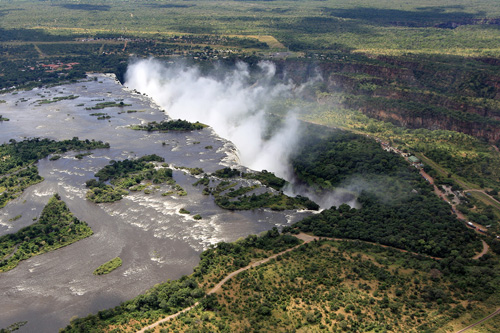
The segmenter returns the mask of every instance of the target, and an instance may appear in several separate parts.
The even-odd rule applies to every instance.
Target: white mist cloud
[[[274,131],[272,136],[264,139],[268,125],[265,118],[266,106],[273,99],[289,95],[296,87],[291,84],[271,84],[277,68],[270,62],[259,62],[261,73],[257,79],[252,78],[247,65],[239,62],[233,70],[207,75],[202,74],[197,67],[175,66],[166,66],[154,59],[138,61],[129,65],[126,75],[126,85],[150,96],[163,108],[170,117],[202,122],[211,126],[220,136],[233,142],[238,149],[241,163],[254,170],[268,170],[285,179],[290,179],[289,158],[300,138],[299,123],[291,112],[285,120],[281,129]]]

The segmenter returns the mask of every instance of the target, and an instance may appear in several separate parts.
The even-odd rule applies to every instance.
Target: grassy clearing
[[[474,197],[482,202],[487,205],[492,206],[499,211],[500,211],[500,204],[497,202],[493,200],[487,195],[485,193],[473,191],[471,191],[467,193],[469,193]]]
[[[267,35],[229,35],[228,37],[249,38],[254,38],[268,45],[270,49],[286,49],[286,47],[279,41],[273,36]]]

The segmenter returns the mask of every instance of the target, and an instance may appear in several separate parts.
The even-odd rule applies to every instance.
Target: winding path
[[[499,314],[500,314],[500,308],[498,308],[498,309],[489,315],[485,317],[477,322],[462,329],[456,332],[457,333],[461,333],[473,328],[476,326],[481,324],[495,316]]]
[[[227,281],[242,272],[266,263],[275,258],[293,250],[303,245],[316,240],[324,240],[343,241],[356,242],[356,241],[379,246],[386,248],[390,248],[405,253],[409,253],[415,255],[423,256],[437,260],[441,260],[441,258],[434,257],[413,252],[389,246],[371,242],[353,239],[346,239],[325,237],[313,236],[304,233],[300,233],[294,236],[303,241],[302,243],[264,259],[252,263],[244,267],[230,273],[206,293],[209,295],[218,292]],[[141,329],[136,333],[143,333],[147,330],[153,329],[163,323],[175,318],[199,305],[199,301],[192,305],[176,313],[161,319]],[[455,333],[461,333],[499,314],[500,312],[500,307],[496,311],[476,323],[469,326]],[[472,258],[474,259],[478,259],[488,252],[489,248],[486,242],[482,241],[483,245],[483,251]]]
[[[319,237],[312,236],[304,234],[300,234],[296,236],[296,237],[304,241],[304,242],[293,247],[273,255],[269,257],[252,263],[244,267],[230,273],[216,285],[212,289],[207,292],[207,296],[220,290],[225,283],[233,277],[244,271],[254,267],[256,267],[269,261],[277,257],[293,250],[305,244],[315,240],[319,239]],[[154,323],[147,326],[136,332],[142,333],[147,330],[152,329],[165,322],[175,318],[199,305],[199,302],[196,302],[195,304],[176,313],[159,320]]]
[[[168,316],[160,320],[159,320],[152,324],[148,326],[141,329],[142,330],[136,331],[139,333],[145,332],[147,330],[156,328],[160,324],[175,318],[184,313],[190,310],[199,305],[199,302],[197,302],[192,305],[174,314]]]
[[[489,250],[489,247],[487,243],[483,240],[482,240],[483,250],[472,258],[473,259],[477,260],[478,259],[485,255]]]
[[[437,196],[448,202],[445,196],[442,192],[434,183],[434,179],[429,175],[421,168],[420,173],[434,188],[434,191]],[[465,223],[467,220],[465,215],[460,212],[457,208],[455,204],[451,204],[452,210],[458,219]],[[483,256],[489,251],[489,247],[487,243],[482,239],[483,250],[472,258],[473,259],[477,260]],[[480,234],[482,233],[478,230],[483,228],[482,226],[474,225],[475,232]],[[487,195],[483,190],[464,190],[464,193],[468,191],[476,191],[481,192]],[[467,228],[471,228],[469,225],[465,224]]]
[[[353,242],[358,241],[369,244],[376,245],[386,248],[391,248],[406,253],[412,253],[410,254],[425,256],[433,259],[440,260],[441,258],[432,257],[389,246],[370,242],[352,239],[345,239],[324,237],[312,236],[304,233],[300,233],[294,236],[303,241],[302,243],[264,259],[252,263],[244,267],[230,273],[206,293],[208,295],[213,294],[220,290],[225,283],[233,277],[244,271],[266,263],[275,258],[293,250],[303,245],[316,240],[322,240],[345,241]],[[159,320],[154,323],[147,326],[136,332],[138,333],[143,333],[147,330],[153,329],[163,323],[175,318],[199,305],[199,301],[192,305],[174,314],[168,316]]]

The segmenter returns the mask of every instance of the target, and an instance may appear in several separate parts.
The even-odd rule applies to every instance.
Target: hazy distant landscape
[[[500,11],[495,0],[469,1],[319,1],[35,1],[13,0],[0,3],[0,302],[0,331],[52,332],[64,327],[63,332],[277,331],[374,332],[454,332],[476,323],[471,332],[495,332],[499,330],[500,234]]]

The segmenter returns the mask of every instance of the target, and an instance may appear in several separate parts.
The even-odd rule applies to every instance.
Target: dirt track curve
[[[244,267],[230,273],[211,289],[207,293],[207,295],[213,294],[220,290],[225,283],[233,277],[246,270],[263,264],[275,258],[293,250],[307,243],[317,240],[326,239],[324,240],[343,241],[357,241],[380,246],[386,248],[391,248],[406,253],[423,256],[437,260],[441,260],[441,258],[433,257],[420,254],[388,246],[370,242],[357,240],[334,238],[313,236],[302,233],[294,236],[304,241],[303,243],[273,255],[269,257],[252,263]],[[199,305],[199,302],[196,303],[176,313],[159,320],[154,323],[147,326],[136,332],[138,333],[142,333],[148,330],[153,329],[160,325],[160,324],[175,318]],[[483,322],[500,313],[500,308],[493,313],[476,323],[465,328],[457,333],[463,332]],[[487,244],[483,241],[483,251],[475,256],[473,259],[478,259],[488,252],[489,248]]]
[[[489,247],[487,243],[483,240],[482,240],[483,250],[472,258],[473,259],[477,260],[478,259],[485,255],[489,251]]]
[[[251,268],[256,267],[269,261],[277,257],[293,250],[305,244],[315,240],[319,239],[319,237],[312,236],[304,234],[300,234],[295,236],[305,242],[283,251],[273,255],[267,258],[254,262],[244,267],[230,273],[209,291],[208,290],[207,295],[213,294],[221,289],[222,285],[224,285],[228,280],[242,272]],[[154,323],[143,328],[136,332],[142,333],[147,330],[152,329],[165,322],[175,318],[183,313],[188,311],[197,306],[200,302],[196,302],[195,304],[176,313],[168,316]]]
[[[293,247],[273,255],[269,257],[252,263],[244,267],[230,273],[216,285],[212,289],[207,292],[207,295],[213,294],[220,290],[225,283],[233,277],[244,271],[254,267],[256,267],[284,254],[293,250],[305,244],[313,241],[322,239],[338,241],[360,241],[358,240],[354,240],[334,238],[322,237],[308,235],[303,233],[299,233],[299,234],[295,236],[304,242]],[[200,302],[196,302],[195,304],[176,313],[159,320],[158,321],[143,328],[136,333],[142,333],[149,329],[153,329],[162,323],[173,319],[197,306]],[[392,248],[397,250],[401,252],[410,253],[416,255],[420,255],[422,254],[415,253],[400,249],[394,248],[392,247],[374,243],[361,241],[362,242],[381,246],[387,248]],[[433,259],[440,260],[441,258],[426,256]]]
[[[479,325],[497,315],[500,314],[500,309],[499,307],[496,311],[485,317],[479,321],[460,330],[455,333],[461,333],[473,328],[478,325]]]

